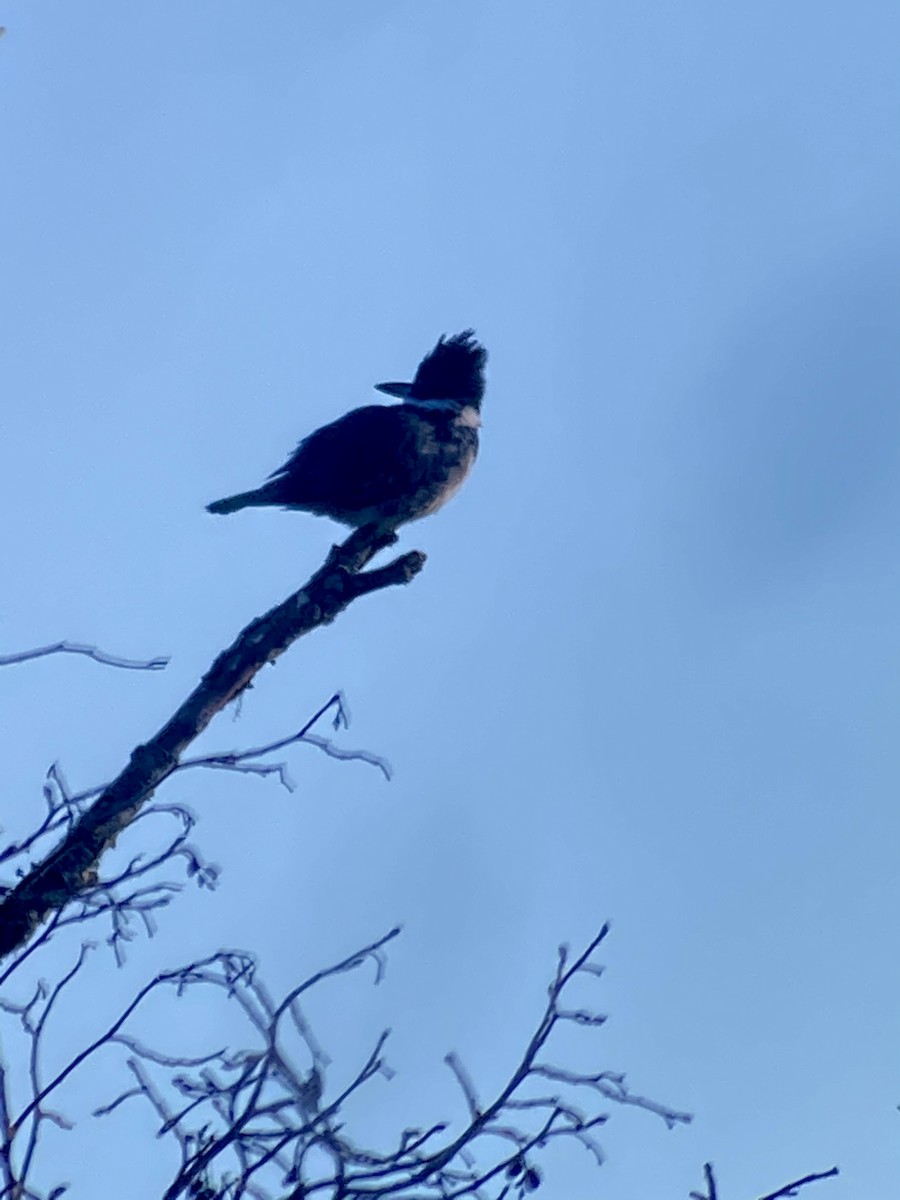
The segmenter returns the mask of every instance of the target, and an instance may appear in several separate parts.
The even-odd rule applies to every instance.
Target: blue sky
[[[197,810],[201,845],[225,870],[217,894],[187,894],[113,981],[100,974],[78,994],[85,1028],[158,969],[224,944],[253,947],[275,991],[402,921],[387,980],[376,994],[350,983],[320,1018],[328,1047],[352,1060],[387,1021],[397,1075],[361,1120],[453,1115],[459,1099],[441,1057],[456,1048],[486,1092],[504,1078],[535,1023],[559,941],[582,942],[612,917],[600,1003],[609,1014],[598,1066],[628,1070],[634,1088],[696,1113],[693,1127],[669,1132],[644,1113],[616,1112],[602,1138],[610,1161],[598,1172],[577,1148],[555,1158],[547,1200],[600,1193],[621,1200],[685,1196],[711,1157],[727,1200],[749,1200],[799,1174],[841,1163],[842,1180],[817,1186],[820,1196],[887,1195],[900,1173],[900,978],[894,928],[900,894],[897,783],[900,304],[900,10],[887,2],[754,4],[363,0],[344,4],[8,4],[1,15],[4,404],[0,411],[1,651],[71,637],[126,655],[172,654],[167,672],[137,677],[78,660],[47,659],[0,675],[6,827],[38,810],[42,773],[58,758],[77,787],[107,779],[165,718],[236,630],[296,587],[318,564],[337,531],[318,519],[261,510],[213,520],[207,501],[260,482],[306,432],[372,397],[372,382],[405,375],[439,334],[474,325],[492,354],[480,461],[457,500],[401,539],[430,557],[411,588],[369,598],[262,675],[236,722],[221,717],[202,742],[209,749],[248,746],[289,732],[340,686],[356,718],[341,742],[387,755],[397,778],[294,751],[295,795],[266,780],[196,774],[165,789]],[[119,1195],[122,1162],[110,1156],[109,1126],[59,1138],[57,1152],[83,1196]],[[153,1124],[136,1110],[114,1118],[121,1155],[139,1152]],[[119,1077],[109,1071],[72,1091],[72,1111],[100,1102]]]

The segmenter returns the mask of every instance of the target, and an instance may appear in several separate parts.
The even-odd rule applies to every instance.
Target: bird
[[[325,516],[352,528],[375,524],[391,529],[434,513],[456,493],[469,473],[477,457],[487,352],[470,328],[452,336],[442,335],[433,349],[422,359],[411,382],[384,382],[375,385],[377,391],[400,400],[400,405],[375,404],[357,408],[305,437],[288,460],[258,488],[217,500],[206,507],[211,514],[229,514],[247,507],[273,506]]]

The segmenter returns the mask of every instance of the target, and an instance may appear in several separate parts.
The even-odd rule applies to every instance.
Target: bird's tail
[[[215,501],[207,506],[207,511],[214,514],[229,514],[249,506],[260,506],[271,504],[272,500],[265,495],[264,489],[255,489]]]

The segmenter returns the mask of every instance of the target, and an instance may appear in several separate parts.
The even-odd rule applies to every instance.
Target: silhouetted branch
[[[617,1081],[609,1094],[597,1090],[594,1079],[558,1065],[538,1067],[537,1056],[553,1052],[549,1042],[555,1027],[570,1020],[560,1000],[573,977],[591,974],[589,958],[606,934],[606,927],[572,963],[564,948],[543,1015],[508,1083],[486,1104],[478,1101],[475,1085],[455,1054],[446,1056],[467,1100],[467,1115],[455,1135],[445,1123],[401,1131],[386,1150],[364,1149],[351,1137],[343,1110],[348,1099],[378,1076],[393,1077],[383,1055],[389,1031],[380,1033],[360,1067],[333,1084],[331,1062],[313,1035],[299,1003],[325,981],[374,963],[373,983],[384,977],[386,947],[400,932],[396,928],[356,952],[305,979],[276,1002],[258,976],[252,955],[228,949],[160,974],[141,988],[117,1019],[49,1077],[44,1073],[41,1050],[48,1025],[66,1020],[59,1002],[95,947],[85,942],[72,966],[53,988],[41,983],[22,1001],[0,1000],[0,1013],[18,1022],[28,1041],[27,1095],[17,1108],[11,1101],[5,1071],[0,1067],[0,1172],[7,1195],[25,1198],[36,1195],[28,1185],[45,1123],[69,1124],[53,1106],[62,1086],[100,1052],[122,1046],[131,1083],[94,1112],[100,1118],[136,1099],[144,1099],[159,1118],[159,1134],[177,1147],[179,1162],[163,1199],[278,1200],[339,1197],[343,1200],[448,1200],[459,1197],[505,1200],[523,1197],[542,1182],[535,1156],[559,1138],[578,1141],[601,1164],[604,1156],[593,1134],[608,1118],[593,1106],[592,1097],[635,1104],[663,1117],[669,1126],[690,1120],[687,1114],[631,1095],[617,1072],[596,1077]],[[240,1008],[252,1038],[244,1047],[219,1046],[182,1055],[148,1043],[131,1030],[147,998],[166,989],[177,998],[197,989],[222,995]],[[552,1092],[542,1090],[548,1077],[562,1087]]]
[[[378,768],[389,781],[393,774],[390,763],[383,757],[363,749],[343,749],[309,731],[332,707],[336,711],[331,723],[335,729],[349,727],[349,710],[343,693],[337,692],[295,733],[266,745],[242,751],[230,751],[181,760],[171,774],[175,775],[184,770],[195,767],[206,767],[262,776],[277,775],[282,786],[292,793],[296,787],[285,762],[269,763],[254,761],[264,755],[294,744],[308,744],[320,750],[330,757],[343,761],[359,761]],[[100,795],[112,785],[108,781],[67,796],[68,805],[82,809],[85,802]],[[23,843],[0,853],[0,862],[26,847]],[[55,779],[59,769],[58,764],[53,764],[47,777]],[[29,838],[29,845],[44,833],[42,828]]]
[[[839,1168],[836,1166],[824,1172],[808,1174],[760,1198],[760,1200],[777,1200],[781,1198],[794,1197],[798,1195],[799,1189],[811,1183],[825,1179],[839,1176]]]
[[[335,746],[330,740],[312,734],[310,730],[331,707],[337,709],[332,723],[335,729],[349,726],[346,704],[342,693],[337,693],[295,733],[265,745],[241,751],[224,752],[182,760],[177,769],[182,770],[193,767],[217,768],[261,775],[278,774],[281,785],[290,791],[295,791],[295,785],[288,772],[286,763],[261,763],[254,760],[294,744],[302,743],[314,746],[329,756],[344,761],[360,761],[378,768],[389,781],[392,777],[392,768],[385,758],[365,750],[349,750]]]
[[[534,1087],[550,1077],[574,1096],[592,1091],[613,1102],[636,1105],[663,1117],[669,1126],[688,1121],[689,1115],[629,1093],[621,1074],[609,1072],[593,1077],[535,1062],[557,1025],[572,1019],[559,1002],[565,988],[577,974],[594,974],[588,960],[606,933],[606,927],[570,965],[564,948],[543,1017],[507,1085],[488,1105],[480,1105],[474,1084],[455,1054],[446,1057],[466,1097],[469,1118],[458,1135],[446,1138],[447,1125],[403,1130],[389,1151],[363,1150],[352,1140],[339,1116],[346,1100],[378,1074],[390,1074],[382,1055],[388,1032],[379,1037],[365,1062],[348,1083],[329,1096],[327,1061],[297,1006],[302,995],[332,975],[356,968],[370,957],[376,961],[376,984],[383,970],[383,949],[397,930],[339,963],[306,979],[276,1005],[244,956],[230,951],[182,969],[177,990],[203,985],[224,989],[241,1007],[260,1041],[259,1049],[217,1050],[189,1062],[116,1035],[133,1052],[127,1064],[137,1083],[98,1111],[98,1116],[139,1095],[149,1102],[161,1120],[160,1134],[172,1135],[179,1147],[182,1162],[163,1200],[177,1200],[208,1188],[208,1196],[267,1198],[286,1195],[294,1200],[315,1195],[339,1196],[346,1200],[424,1200],[489,1194],[495,1200],[532,1191],[542,1179],[532,1156],[557,1138],[575,1138],[601,1163],[604,1157],[591,1132],[607,1121],[606,1114],[581,1110],[562,1093],[535,1094]],[[299,1036],[309,1055],[309,1067],[299,1067],[285,1048],[284,1023],[292,1037]],[[324,1150],[331,1167],[308,1175],[310,1149]],[[162,1066],[169,1073],[168,1085],[161,1087],[152,1074]],[[167,1094],[174,1090],[184,1102],[176,1106]]]
[[[332,620],[356,598],[383,588],[411,581],[424,565],[425,556],[417,551],[407,553],[381,569],[362,571],[375,554],[397,540],[397,534],[371,526],[355,531],[342,545],[333,547],[325,563],[304,586],[270,612],[248,624],[228,650],[221,653],[195,689],[153,739],[135,749],[127,766],[86,811],[69,824],[61,843],[19,881],[0,902],[0,958],[6,957],[27,942],[51,915],[97,885],[99,860],[134,819],[159,786],[179,768],[185,748],[208,726],[213,717],[246,689],[264,665],[276,661],[299,637]]]
[[[454,1132],[444,1123],[399,1132],[384,1151],[362,1148],[345,1126],[344,1105],[377,1076],[392,1077],[384,1056],[388,1030],[382,1032],[357,1070],[333,1083],[332,1062],[313,1034],[301,1007],[306,994],[327,980],[373,962],[375,984],[384,976],[386,948],[397,929],[335,964],[306,978],[277,1002],[258,977],[252,955],[228,949],[159,975],[143,987],[115,1021],[61,1067],[45,1072],[40,1051],[49,1023],[62,1020],[60,1001],[95,946],[84,942],[74,964],[54,987],[41,983],[21,1001],[0,1000],[0,1011],[20,1024],[29,1045],[26,1095],[13,1104],[8,1074],[0,1070],[0,1179],[15,1200],[42,1200],[27,1182],[36,1164],[42,1129],[49,1123],[69,1127],[56,1105],[65,1083],[103,1051],[124,1049],[130,1084],[95,1111],[101,1117],[138,1098],[149,1104],[159,1119],[159,1134],[177,1147],[179,1162],[164,1200],[310,1200],[312,1196],[345,1200],[428,1200],[521,1200],[541,1184],[540,1151],[559,1139],[577,1141],[600,1165],[604,1157],[595,1133],[608,1119],[597,1102],[633,1105],[660,1116],[670,1127],[689,1120],[689,1115],[630,1091],[621,1072],[576,1070],[555,1059],[550,1036],[560,1026],[594,1036],[606,1019],[601,1013],[565,1002],[567,987],[576,976],[595,981],[602,972],[592,957],[609,930],[607,925],[574,960],[562,946],[543,1015],[507,1085],[486,1103],[479,1100],[475,1083],[456,1053],[446,1056],[467,1101],[467,1117]],[[126,857],[106,879],[96,879],[67,906],[56,909],[34,938],[9,962],[1,980],[7,982],[58,929],[101,918],[111,922],[107,942],[121,962],[124,947],[141,928],[152,935],[155,909],[169,903],[179,886],[158,876],[159,867],[181,857],[202,884],[214,885],[217,873],[188,841],[195,819],[185,806],[150,803],[132,815],[131,823],[162,817],[178,825],[159,852]],[[218,1046],[180,1054],[146,1042],[133,1027],[148,996],[166,989],[178,996],[198,988],[217,991],[239,1006],[252,1037],[244,1047]],[[48,811],[37,833],[22,840],[15,849],[26,856],[43,837],[79,828],[86,805],[54,764],[43,789]],[[307,738],[312,724],[333,710],[334,725],[346,724],[346,706],[336,694],[292,738],[244,752],[250,758]]]
[[[91,645],[63,641],[31,650],[19,652],[9,655],[0,655],[0,667],[19,663],[58,653],[68,653],[86,656],[101,664],[123,669],[153,671],[164,669],[171,660],[167,657],[159,657],[148,660],[133,660],[109,654]]]
[[[758,1200],[786,1200],[799,1194],[799,1189],[813,1182],[835,1177],[839,1175],[839,1168],[835,1166],[829,1170],[821,1173],[812,1173],[799,1178],[764,1196]],[[701,1193],[693,1190],[690,1194],[690,1200],[719,1200],[712,1163],[706,1163],[703,1168],[706,1191]]]
[[[186,875],[202,887],[215,888],[218,878],[218,867],[205,861],[190,839],[196,821],[193,813],[183,805],[152,802],[140,810],[131,825],[159,816],[175,822],[179,830],[155,854],[136,853],[120,869],[81,892],[65,910],[58,909],[45,931],[50,932],[100,916],[107,916],[112,930],[107,939],[120,965],[124,958],[124,948],[141,930],[151,936],[156,932],[154,911],[168,905],[183,885],[157,876],[161,866],[182,859]],[[105,789],[99,787],[73,794],[58,764],[50,766],[43,791],[48,812],[37,829],[19,842],[13,842],[0,852],[0,863],[24,859],[30,868],[30,855],[42,839],[72,828],[85,807],[86,800]],[[336,728],[349,724],[347,701],[337,692],[310,717],[296,734],[272,744],[221,757],[238,760],[252,758],[286,745],[310,741],[312,726],[332,711],[331,723]],[[0,986],[15,973],[25,960],[49,939],[40,934],[0,972]],[[349,750],[334,755],[378,765],[387,774],[388,765],[369,752]],[[261,773],[277,773],[290,783],[286,764],[246,763],[247,769],[255,768]],[[181,761],[177,770],[207,764],[206,759]],[[24,867],[17,867],[20,876],[26,874]]]
[[[702,1193],[693,1191],[690,1194],[690,1200],[718,1200],[717,1191],[712,1163],[705,1163],[703,1168],[704,1174],[704,1181],[706,1188],[706,1192]]]
[[[218,881],[218,867],[204,861],[198,849],[190,840],[195,822],[194,815],[183,805],[150,804],[138,813],[134,823],[160,817],[176,823],[178,830],[159,851],[151,855],[140,853],[133,856],[115,873],[85,889],[66,910],[58,909],[41,931],[20,953],[9,960],[0,974],[0,986],[6,983],[34,953],[49,941],[51,934],[63,928],[102,917],[109,919],[110,933],[106,940],[121,965],[125,947],[141,930],[152,936],[155,932],[154,912],[170,903],[183,885],[170,880],[154,878],[162,865],[182,860],[185,873],[201,887],[213,889]],[[59,829],[71,829],[81,809],[79,799],[70,795],[61,772],[55,764],[48,773],[44,796],[49,811],[38,829],[20,842],[11,844],[0,856],[0,861],[12,861],[27,854],[39,839]]]

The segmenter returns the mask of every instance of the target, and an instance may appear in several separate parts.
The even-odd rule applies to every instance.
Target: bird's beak
[[[391,396],[402,399],[408,398],[411,390],[411,384],[406,382],[384,382],[375,385],[376,390]]]

